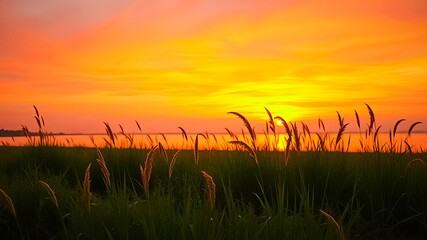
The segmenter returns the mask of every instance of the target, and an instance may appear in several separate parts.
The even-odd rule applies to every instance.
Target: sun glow
[[[276,119],[276,125],[279,126],[284,126],[284,122],[282,120],[278,119]]]

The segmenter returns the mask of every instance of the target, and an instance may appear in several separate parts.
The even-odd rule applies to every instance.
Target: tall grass
[[[199,149],[200,138],[217,143],[218,139],[208,132],[196,135],[192,141],[181,127],[182,141],[194,145],[192,150],[169,150],[166,136],[161,140],[147,137],[147,144],[138,146],[120,125],[120,133],[128,137],[128,149],[118,145],[116,134],[108,124],[104,123],[108,136],[105,148],[63,148],[47,138],[37,140],[29,134],[29,147],[0,147],[0,234],[6,239],[200,239],[392,239],[407,238],[420,239],[427,234],[427,153],[417,151],[408,143],[412,132],[420,123],[415,121],[408,130],[407,138],[399,143],[395,134],[403,119],[398,120],[390,132],[390,141],[382,144],[377,137],[382,125],[377,125],[372,108],[366,104],[370,118],[364,135],[357,110],[355,114],[362,143],[359,153],[348,152],[348,142],[344,141],[343,134],[349,126],[338,112],[339,131],[335,134],[328,134],[322,119],[317,120],[320,132],[314,132],[304,123],[286,121],[280,116],[275,117],[267,108],[266,132],[273,134],[273,140],[265,145],[257,140],[257,134],[248,119],[239,113],[229,112],[242,120],[247,133],[239,136],[227,129],[231,139],[227,147],[234,150],[213,150],[215,146],[203,150]],[[276,134],[280,127],[273,120],[280,120],[286,135]],[[283,151],[278,151],[277,144],[281,140],[287,144]],[[41,127],[44,121],[35,107]]]

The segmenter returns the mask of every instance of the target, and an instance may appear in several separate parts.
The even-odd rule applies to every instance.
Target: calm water
[[[166,148],[171,149],[193,149],[196,135],[190,133],[187,140],[180,134],[152,134],[148,135],[144,134],[136,134],[132,135],[134,147],[143,148],[149,148],[159,142]],[[57,145],[70,147],[76,146],[95,147],[93,146],[103,147],[107,145],[106,141],[110,141],[107,135],[59,135],[49,139]],[[398,134],[392,139],[395,148],[406,150],[408,145],[411,147],[412,151],[425,151],[427,148],[427,133],[413,133],[408,139],[406,134]],[[373,143],[373,137],[366,138],[364,134],[351,133],[353,134],[344,134],[342,141],[337,147],[341,150],[343,146],[345,150],[354,151],[360,151],[363,147],[367,150],[372,149]],[[235,149],[234,145],[227,143],[233,139],[227,134],[209,134],[208,139],[198,136],[199,149],[213,149],[228,150]],[[287,135],[280,134],[276,136],[277,141],[275,145],[274,135],[265,135],[259,134],[257,137],[257,145],[263,147],[270,146],[270,148],[276,148],[283,151],[286,147]],[[30,140],[25,137],[0,137],[0,145],[21,146],[28,145]],[[301,149],[305,150],[310,149],[315,149],[319,144],[319,136],[313,134],[301,137]],[[319,135],[325,139],[325,146],[329,149],[336,149],[335,144],[336,133],[321,134]],[[379,146],[386,150],[391,147],[389,134],[378,134]],[[115,141],[115,147],[129,147],[131,144],[130,139],[120,134]],[[249,135],[237,135],[239,140],[244,140],[250,144]],[[39,141],[38,137],[33,137],[32,141]],[[408,144],[404,144],[405,139]]]

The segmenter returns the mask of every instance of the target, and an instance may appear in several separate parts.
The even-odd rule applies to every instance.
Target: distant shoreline
[[[26,136],[25,132],[22,130],[10,130],[0,129],[0,137],[21,137]],[[62,133],[48,133],[51,135],[70,135],[65,133],[64,133],[60,132]],[[40,134],[37,132],[30,132],[29,135],[32,136],[37,136]],[[82,135],[84,135],[83,133]]]

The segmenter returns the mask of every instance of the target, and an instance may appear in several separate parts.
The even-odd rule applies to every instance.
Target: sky
[[[190,132],[224,132],[224,128],[239,129],[243,126],[241,121],[226,112],[233,111],[240,112],[261,129],[267,117],[264,107],[268,108],[274,116],[281,116],[286,120],[313,123],[320,117],[331,130],[338,125],[336,110],[350,123],[349,130],[356,130],[354,110],[358,111],[364,123],[368,118],[365,102],[371,106],[384,129],[389,129],[400,117],[408,120],[400,126],[407,127],[415,121],[427,122],[427,19],[427,0],[361,0],[357,1],[335,0],[210,0],[191,1],[165,0],[91,0],[68,0],[60,1],[40,0],[0,1],[0,129],[20,129],[22,124],[36,131],[33,105],[37,106],[46,121],[46,129],[53,132],[84,133],[104,132],[103,122],[108,122],[117,130],[120,123],[129,133],[137,130],[136,119],[145,132],[179,132],[178,125]],[[417,130],[427,130],[427,124],[417,126]]]

